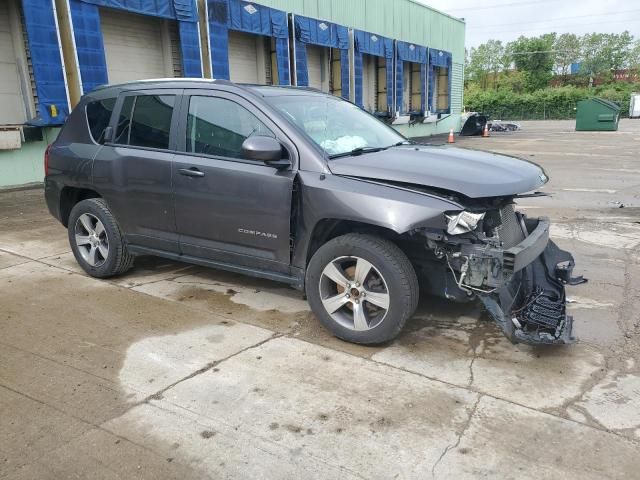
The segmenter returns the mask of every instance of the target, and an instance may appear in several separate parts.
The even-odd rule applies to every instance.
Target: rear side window
[[[106,128],[109,124],[116,102],[116,98],[109,98],[91,102],[86,105],[86,114],[90,132],[93,139],[96,143],[103,143],[104,139],[104,133]]]
[[[122,106],[117,125],[115,143],[125,145],[163,149],[168,149],[171,122],[175,101],[175,95],[142,95],[126,97]]]

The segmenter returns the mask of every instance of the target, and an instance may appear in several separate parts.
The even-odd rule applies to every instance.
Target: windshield
[[[370,149],[379,149],[391,147],[406,140],[403,136],[373,116],[354,105],[341,99],[328,96],[312,95],[304,96],[293,95],[268,97],[265,99],[281,111],[288,119],[302,130],[330,156],[340,156],[355,150],[365,152]]]

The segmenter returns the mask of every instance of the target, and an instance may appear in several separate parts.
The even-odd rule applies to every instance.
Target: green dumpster
[[[576,131],[617,131],[620,114],[620,107],[613,102],[598,98],[592,98],[578,102],[577,106],[576,121]]]

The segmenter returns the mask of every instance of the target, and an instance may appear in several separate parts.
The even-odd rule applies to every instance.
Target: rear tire
[[[418,280],[414,269],[409,260],[399,247],[390,241],[373,235],[363,234],[348,234],[333,239],[318,249],[309,263],[305,280],[307,298],[312,310],[323,325],[337,337],[353,343],[364,344],[380,344],[394,339],[415,311],[419,298]]]
[[[129,270],[133,265],[134,257],[129,254],[123,236],[117,223],[104,200],[100,198],[94,198],[81,201],[74,206],[69,215],[68,228],[69,242],[76,260],[86,273],[93,277],[100,278],[106,278],[121,274]]]

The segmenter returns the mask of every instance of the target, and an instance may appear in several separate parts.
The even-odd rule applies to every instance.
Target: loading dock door
[[[411,99],[411,82],[412,78],[411,71],[411,62],[403,62],[403,92],[402,101],[403,99],[402,108],[402,112],[407,112],[411,111],[411,105],[410,107]]]
[[[300,86],[307,86],[348,99],[350,94],[349,63],[348,59],[349,49],[349,37],[348,28],[324,21],[298,15],[294,16],[295,35],[295,55],[296,83]]]
[[[374,112],[378,110],[378,98],[377,100],[378,87],[377,62],[378,58],[370,55],[365,54],[363,57],[363,68],[362,72],[363,78],[363,103],[364,109],[370,112]],[[383,78],[385,73],[383,69]]]
[[[24,122],[26,113],[20,86],[20,80],[17,63],[9,13],[9,6],[7,2],[2,1],[0,4],[0,106],[0,125],[15,124],[20,124]]]
[[[306,45],[307,55],[309,83],[309,87],[328,92],[328,81],[326,71],[327,73],[328,67],[326,58],[325,48],[320,46],[312,45]]]
[[[174,66],[182,63],[173,57],[180,54],[179,48],[171,48],[171,34],[164,20],[156,17],[138,15],[126,12],[102,8],[100,14],[109,82],[113,83],[152,78],[161,78],[175,75]]]
[[[246,33],[238,31],[229,30],[229,64],[230,80],[238,83],[261,84],[265,84],[269,85],[273,84],[272,65],[275,61],[275,47],[272,43],[272,39],[268,37]],[[274,50],[272,53],[272,46]]]
[[[449,110],[449,99],[450,95],[449,88],[449,68],[435,67],[435,82],[434,95],[436,96],[435,101],[436,111],[445,111]]]
[[[366,110],[384,117],[388,116],[392,107],[394,81],[396,81],[393,58],[395,50],[393,40],[366,31],[354,30],[353,69],[354,100],[357,105]],[[401,61],[398,65],[402,65]]]
[[[238,31],[229,31],[229,58],[230,80],[234,82],[255,84],[260,83],[265,83],[264,76],[261,80],[258,75],[258,51],[257,47],[256,36]]]
[[[387,75],[387,58],[376,57],[376,74],[377,78],[376,85],[376,111],[381,112],[387,112],[388,108],[387,78]],[[388,60],[390,63],[393,60]]]

